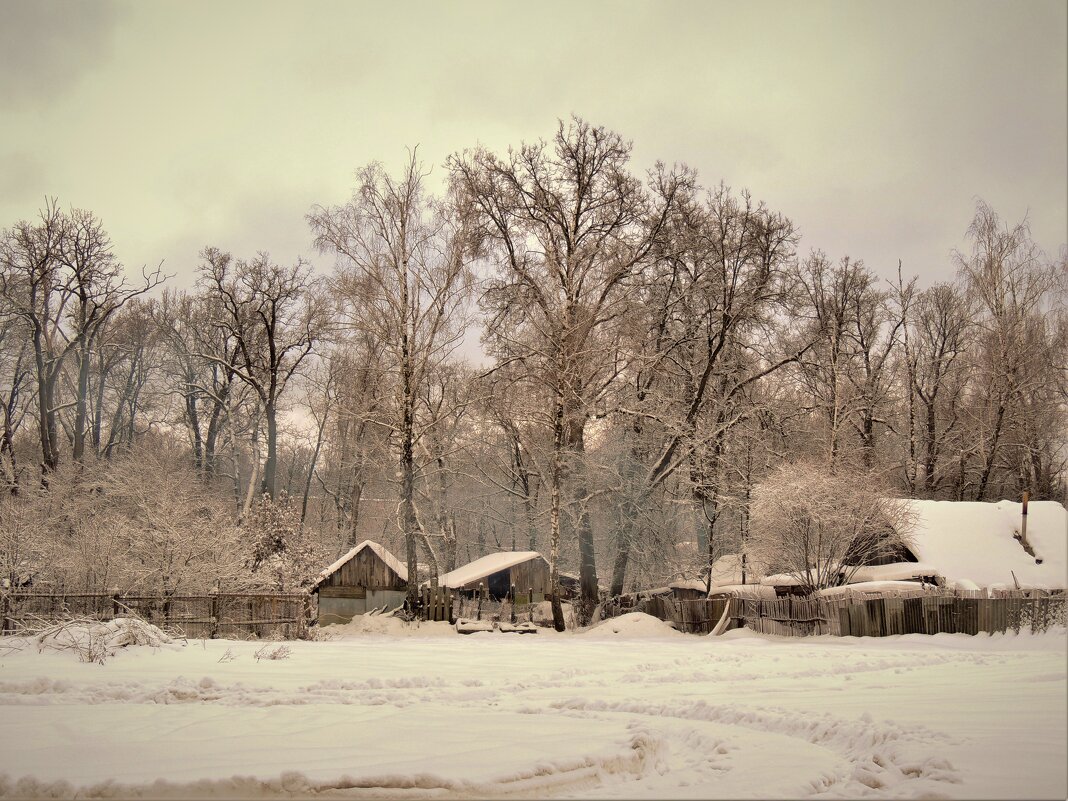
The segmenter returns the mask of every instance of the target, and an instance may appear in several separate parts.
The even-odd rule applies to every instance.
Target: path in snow
[[[333,641],[292,643],[289,659],[256,661],[257,642],[197,641],[180,648],[128,648],[102,665],[79,663],[71,653],[37,653],[33,647],[0,653],[0,796],[171,797],[370,797],[383,798],[536,797],[711,798],[836,797],[1063,798],[1068,794],[1065,632],[1029,635],[780,639],[735,632],[719,638],[684,636],[640,620],[586,634],[514,636],[492,633],[456,636],[437,623],[405,638],[363,634]]]

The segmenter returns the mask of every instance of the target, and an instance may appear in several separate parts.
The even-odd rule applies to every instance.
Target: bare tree
[[[593,530],[587,506],[588,494],[584,457],[586,423],[622,369],[618,344],[623,317],[633,306],[632,283],[644,265],[681,189],[690,183],[689,173],[669,172],[659,165],[651,177],[651,193],[627,169],[631,147],[617,134],[574,117],[568,124],[561,121],[552,143],[525,144],[501,158],[481,148],[450,158],[452,175],[477,223],[480,243],[499,268],[483,299],[491,315],[487,343],[501,363],[515,364],[523,380],[546,387],[552,403],[546,418],[553,431],[553,454],[550,469],[550,555],[556,627],[564,625],[558,597],[558,567],[562,490],[566,486],[577,522],[582,598],[588,607],[598,600]]]
[[[281,266],[271,261],[268,254],[262,252],[250,261],[234,261],[231,255],[212,248],[203,250],[202,283],[218,304],[214,325],[235,342],[236,361],[214,351],[200,351],[197,355],[230,370],[256,394],[262,408],[266,425],[266,455],[259,492],[277,498],[277,456],[279,400],[290,381],[307,359],[328,325],[327,305],[318,280],[312,277],[309,269],[301,260],[291,267]]]
[[[51,198],[39,213],[39,222],[21,221],[0,236],[0,257],[2,265],[0,290],[8,307],[25,319],[31,331],[36,379],[37,413],[40,437],[42,473],[48,474],[59,464],[55,392],[65,356],[78,344],[64,338],[62,331],[64,309],[69,296],[60,271],[59,258],[65,226],[65,219],[55,200]]]
[[[979,464],[974,496],[976,500],[984,500],[1004,449],[1006,436],[1018,419],[1026,398],[1049,380],[1046,361],[1042,358],[1045,303],[1056,285],[1057,268],[1032,241],[1027,220],[1009,228],[987,204],[980,200],[968,234],[973,246],[970,254],[956,253],[960,273],[983,312],[978,322],[981,331],[979,359],[972,365],[982,371],[984,380],[977,386],[975,416]]]
[[[629,392],[621,406],[630,421],[631,450],[622,476],[626,486],[612,585],[613,594],[621,593],[635,522],[650,492],[688,464],[694,498],[711,534],[720,513],[723,458],[731,430],[755,411],[746,392],[756,383],[799,358],[812,343],[802,344],[783,316],[790,309],[792,283],[788,272],[797,238],[791,221],[753,201],[746,191],[737,196],[722,184],[701,202],[688,199],[671,218],[658,245],[657,263],[644,288],[646,315],[636,337]],[[712,536],[708,537],[707,565],[714,561]]]

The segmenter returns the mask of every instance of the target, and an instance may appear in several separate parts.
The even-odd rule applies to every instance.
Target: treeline
[[[426,579],[494,549],[537,549],[578,578],[583,599],[681,577],[697,578],[718,555],[745,550],[755,490],[782,465],[802,461],[817,472],[912,497],[965,500],[1031,497],[1065,500],[1068,324],[1064,251],[1052,258],[1033,243],[1026,221],[1009,225],[978,201],[953,281],[926,286],[901,272],[889,282],[855,259],[798,252],[798,231],[786,215],[729,186],[702,187],[692,169],[659,164],[644,177],[633,173],[629,144],[614,132],[572,118],[553,137],[497,154],[477,147],[447,159],[447,188],[435,195],[416,156],[395,176],[374,163],[361,171],[349,201],[311,209],[307,220],[321,267],[206,247],[192,291],[168,289],[159,270],[128,276],[98,218],[55,202],[0,234],[1,566],[6,583],[174,591],[215,583],[294,587],[364,537],[383,541]],[[480,321],[485,361],[463,359],[464,339]]]

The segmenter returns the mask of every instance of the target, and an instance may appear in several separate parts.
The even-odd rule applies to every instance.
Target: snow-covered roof
[[[849,580],[849,584],[877,581],[900,581],[927,576],[937,577],[941,575],[936,566],[923,562],[899,562],[890,564],[858,567]]]
[[[767,576],[760,580],[761,584],[767,586],[798,586],[804,583],[802,579],[794,575],[786,573]]]
[[[321,572],[311,589],[316,587],[338,570],[346,563],[364,549],[369,548],[392,570],[403,580],[407,582],[408,576],[407,567],[387,549],[379,543],[369,540],[364,540]]]
[[[697,590],[703,592],[706,590],[706,586],[705,582],[697,579],[681,579],[673,581],[669,585],[669,589],[684,589]]]
[[[1060,503],[1049,501],[1029,502],[1027,538],[1036,555],[1030,556],[1014,536],[1021,528],[1021,504],[1004,500],[996,503],[910,500],[909,504],[915,517],[916,526],[913,532],[911,550],[920,561],[936,567],[939,574],[952,582],[969,581],[983,587],[995,585],[1014,587],[1013,572],[1021,587],[1044,588],[1065,588],[1068,584],[1068,512]]]
[[[439,585],[456,589],[500,571],[533,559],[544,559],[538,551],[516,551],[490,554],[460,567],[442,576],[439,580]]]
[[[712,587],[710,593],[710,597],[718,595],[727,595],[735,597],[746,598],[775,599],[777,596],[774,586],[767,586],[757,583],[749,583],[745,584],[721,585]]]
[[[923,591],[926,587],[921,582],[902,580],[872,580],[823,589],[818,592],[822,596],[829,597],[846,596],[864,594],[888,595],[903,594],[909,594]],[[932,585],[927,584],[926,589],[932,589]]]

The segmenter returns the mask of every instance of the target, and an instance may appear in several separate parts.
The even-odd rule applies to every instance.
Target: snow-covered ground
[[[783,797],[1064,798],[1068,795],[1065,631],[1037,635],[912,635],[878,639],[831,638],[781,639],[737,631],[717,638],[682,635],[643,615],[627,615],[583,633],[457,635],[444,623],[402,631],[400,622],[370,619],[337,629],[341,636],[330,641],[288,643],[287,659],[255,659],[263,643],[224,641],[122,648],[103,664],[82,663],[72,651],[9,650],[0,642],[0,795],[68,797],[275,797],[440,798],[474,797],[769,798]]]

